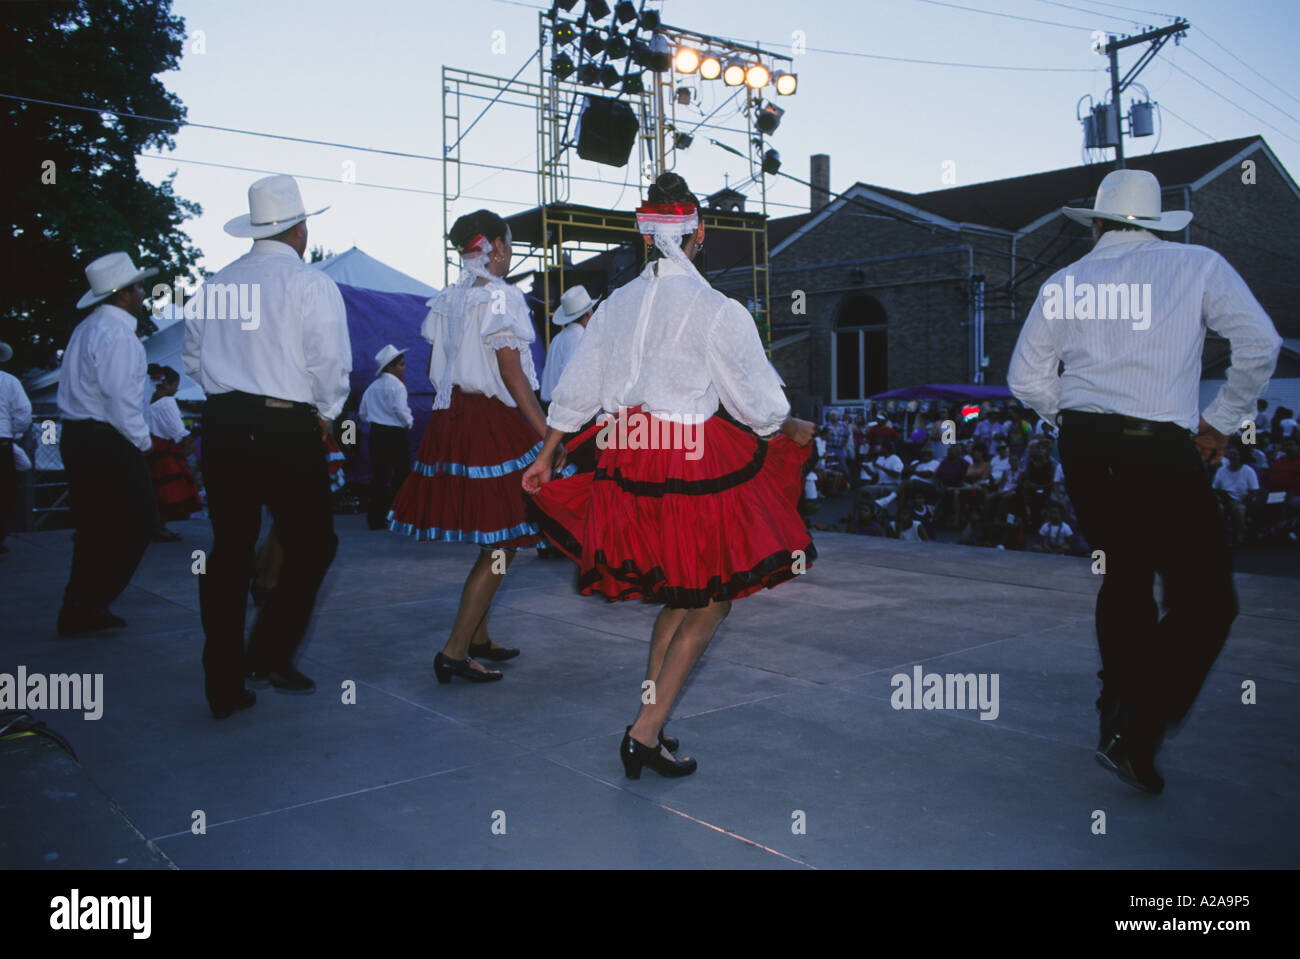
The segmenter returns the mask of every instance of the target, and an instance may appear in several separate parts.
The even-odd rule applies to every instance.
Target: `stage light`
[[[628,0],[622,0],[615,6],[615,13],[616,17],[620,23],[625,24],[637,19],[636,5]]]
[[[674,68],[678,73],[692,74],[700,67],[700,56],[699,52],[688,47],[680,47],[677,51],[674,61]]]
[[[778,128],[785,110],[770,103],[766,103],[756,120],[755,125],[762,134],[771,134]]]
[[[635,38],[630,40],[630,59],[637,65],[644,68],[648,68],[650,61],[650,48],[645,42]]]
[[[624,37],[616,32],[614,32],[607,42],[606,47],[607,56],[611,59],[616,60],[620,60],[627,56],[628,52],[628,44]]]
[[[597,55],[603,51],[605,47],[605,40],[600,34],[593,32],[589,32],[584,35],[582,41],[582,47],[591,55]]]
[[[778,71],[774,76],[774,80],[777,93],[782,96],[795,94],[797,87],[797,75],[795,74],[783,71]]]
[[[640,72],[630,73],[624,78],[622,88],[623,92],[632,95],[639,95],[644,93],[644,83]]]
[[[762,164],[762,170],[764,174],[774,175],[779,171],[781,164],[779,152],[774,149],[769,149],[764,154]]]
[[[760,89],[768,84],[770,77],[770,73],[766,67],[760,63],[756,63],[749,66],[745,72],[745,83],[752,89]]]
[[[678,104],[685,106],[689,105],[691,101],[691,91],[689,87],[681,86],[676,89],[676,99]]]
[[[722,74],[722,63],[720,57],[712,51],[704,54],[700,61],[699,68],[700,75],[703,79],[710,80],[715,80]]]
[[[602,19],[610,13],[610,9],[607,3],[602,0],[587,0],[586,7],[586,14],[590,21],[598,21]]]
[[[617,70],[611,64],[606,64],[600,71],[600,81],[603,86],[608,89],[618,84],[621,78]]]
[[[688,133],[678,132],[675,137],[674,144],[675,149],[687,149],[693,144],[693,136]]]
[[[555,27],[554,32],[555,43],[558,45],[567,45],[577,38],[578,34],[571,24],[566,22],[560,24]]]
[[[585,63],[579,70],[578,77],[581,84],[588,86],[593,86],[598,82],[599,74],[598,68],[593,63]]]
[[[650,58],[649,67],[656,72],[663,72],[669,70],[672,65],[672,54],[670,46],[666,38],[659,34],[655,34],[650,43]]]
[[[556,0],[558,6],[566,11],[570,11],[576,4],[578,0]]]
[[[572,60],[567,54],[562,53],[553,58],[551,70],[560,79],[565,79],[574,72],[575,66]]]
[[[648,31],[652,32],[658,30],[661,24],[660,15],[657,11],[650,10],[642,13],[639,23],[642,30]]]
[[[728,61],[722,74],[724,84],[728,86],[740,86],[744,81],[746,70],[746,64],[738,58],[733,58]]]

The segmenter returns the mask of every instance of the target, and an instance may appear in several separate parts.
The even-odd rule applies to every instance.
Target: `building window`
[[[883,307],[872,297],[858,293],[848,299],[840,306],[832,339],[832,402],[839,403],[863,400],[887,389],[887,318]]]

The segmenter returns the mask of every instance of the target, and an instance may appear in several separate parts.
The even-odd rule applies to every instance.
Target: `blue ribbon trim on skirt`
[[[413,471],[425,477],[434,477],[443,474],[478,479],[498,478],[525,468],[533,463],[544,444],[540,441],[521,457],[494,466],[467,466],[463,464],[444,462],[426,464],[417,460],[413,465]]]
[[[412,536],[418,541],[466,542],[481,545],[491,545],[530,535],[538,535],[539,528],[536,523],[526,522],[511,528],[490,532],[485,532],[474,530],[455,530],[435,528],[418,529],[411,524],[398,522],[394,517],[394,513],[390,511],[388,517],[390,530]]]

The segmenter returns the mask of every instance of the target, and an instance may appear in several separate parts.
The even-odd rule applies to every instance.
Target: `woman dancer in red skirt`
[[[695,759],[675,759],[676,741],[665,737],[662,728],[682,686],[735,600],[781,583],[806,570],[817,554],[797,507],[813,424],[789,417],[790,408],[747,310],[711,288],[690,262],[705,239],[696,200],[679,175],[665,174],[649,189],[649,202],[637,211],[638,229],[661,253],[640,276],[611,295],[592,318],[583,339],[553,393],[544,445],[522,481],[533,495],[544,534],[580,566],[579,589],[615,600],[644,599],[665,605],[653,628],[646,678],[654,691],[619,745],[626,776],[636,779],[645,765],[666,776],[686,776],[696,769]],[[615,411],[569,443],[570,451],[594,440],[599,449],[596,471],[552,479],[563,435],[578,429],[600,410]],[[715,415],[720,401],[751,434]]]
[[[485,209],[459,218],[448,235],[463,259],[460,280],[434,297],[421,334],[431,343],[430,378],[435,387],[434,410],[411,472],[396,495],[388,517],[390,529],[425,540],[473,543],[481,548],[463,588],[459,609],[450,636],[433,664],[439,683],[448,683],[453,675],[475,682],[500,680],[501,672],[486,669],[471,656],[505,661],[520,652],[494,644],[488,635],[487,618],[491,602],[517,548],[538,543],[537,525],[528,519],[520,480],[522,471],[534,461],[546,431],[545,420],[533,391],[538,388],[529,346],[535,335],[523,294],[503,280],[511,264],[511,236],[503,219]]]
[[[158,526],[152,535],[153,541],[176,541],[182,538],[165,525],[169,521],[185,519],[202,509],[199,493],[186,459],[193,449],[193,440],[183,422],[175,396],[179,389],[179,372],[169,367],[163,367],[161,380],[155,390],[148,411],[147,421],[151,432],[152,446],[149,456],[149,466],[158,512]]]

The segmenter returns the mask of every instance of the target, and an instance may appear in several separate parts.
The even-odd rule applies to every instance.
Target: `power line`
[[[915,0],[918,2],[1009,19],[1092,32],[1094,28],[1041,19],[966,6],[941,0]]]
[[[1282,109],[1250,88],[1222,70],[1210,61],[1189,47],[1184,47],[1191,55],[1199,59],[1217,72],[1293,121],[1300,124],[1300,119]]]
[[[303,138],[181,120],[153,117],[103,108],[89,107],[9,94],[0,93],[0,98],[55,107],[165,124],[184,126],[315,145],[319,145],[355,151],[434,161],[438,162],[441,158],[433,156],[308,138]]]
[[[1212,141],[1218,142],[1218,138],[1200,128],[1172,110],[1166,105],[1162,103],[1158,105],[1162,113],[1167,112],[1183,123]]]
[[[281,175],[283,171],[247,167],[243,166],[175,157],[158,154],[138,153],[134,155],[139,158],[224,169],[268,175]],[[400,192],[434,196],[444,196],[444,192],[382,184],[348,181],[342,181],[337,178],[322,177],[296,173],[291,175],[298,179]],[[488,197],[474,196],[462,194],[455,199],[469,199],[497,203],[506,203],[523,206],[531,206],[531,203]]]
[[[1140,21],[1131,19],[1110,14],[1104,14],[1096,11],[1055,0],[1037,0],[1041,3],[1085,13],[1091,15],[1120,21],[1139,26],[1146,26]]]
[[[1286,96],[1300,104],[1300,99],[1299,99],[1281,87],[1269,80],[1256,70],[1250,64],[1238,57],[1202,29],[1199,33],[1212,43],[1213,43],[1235,60],[1244,66],[1257,76]]]
[[[1291,136],[1272,124],[1248,110],[1182,68],[1171,60],[1158,54],[1164,60],[1176,70],[1227,102],[1232,106],[1295,143],[1300,143],[1296,138]]]
[[[917,64],[976,69],[1024,72],[1043,72],[1094,73],[1101,72],[1105,68],[1072,68],[1034,67],[984,64],[914,58],[899,57],[823,48],[805,47],[807,51],[833,55],[876,60]],[[767,41],[759,41],[766,46],[778,46],[779,42]]]
[[[1102,0],[1085,0],[1083,1],[1098,6],[1102,6],[1134,12],[1139,12],[1154,16],[1163,17],[1172,20],[1176,19],[1175,15],[1168,13],[1164,13],[1136,8],[1130,6],[1122,5],[1106,2]]]

